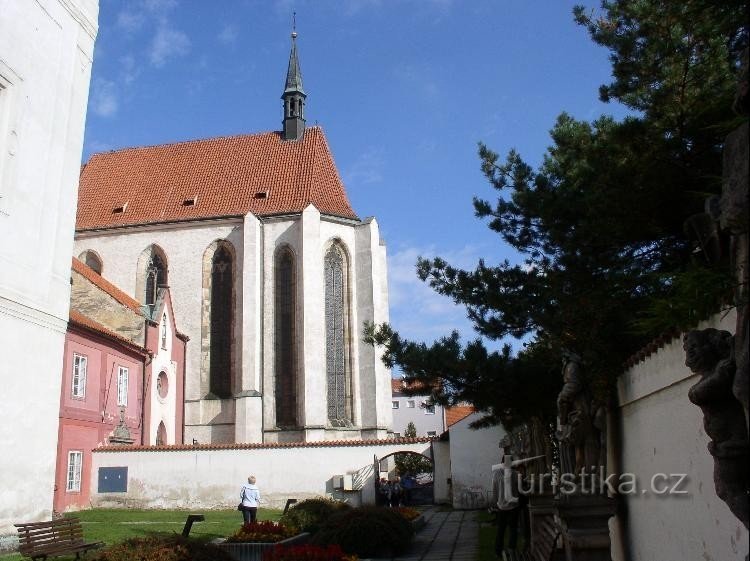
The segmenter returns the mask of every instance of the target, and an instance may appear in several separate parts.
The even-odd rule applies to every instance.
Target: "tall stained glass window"
[[[276,404],[276,422],[278,427],[292,427],[297,426],[297,409],[295,337],[295,311],[296,305],[295,262],[293,252],[288,248],[283,248],[277,253],[275,265],[275,382]]]
[[[327,401],[328,421],[335,426],[347,426],[351,424],[349,381],[349,364],[346,340],[347,334],[348,306],[347,289],[347,267],[346,258],[341,247],[334,244],[325,255],[325,303],[326,349]]]
[[[146,274],[145,297],[145,304],[153,308],[156,302],[157,290],[160,285],[166,285],[167,281],[166,272],[166,265],[163,259],[158,252],[154,251],[147,265]]]
[[[232,254],[225,245],[220,245],[213,256],[211,270],[210,335],[210,392],[217,397],[226,398],[231,397],[231,336],[233,285],[233,265]]]

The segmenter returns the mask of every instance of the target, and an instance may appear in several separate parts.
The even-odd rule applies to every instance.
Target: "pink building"
[[[117,471],[94,475],[91,471],[91,451],[101,444],[137,445],[180,444],[183,438],[184,365],[187,338],[176,330],[169,288],[159,286],[155,300],[150,306],[143,306],[120,290],[79,260],[73,259],[70,319],[66,335],[61,386],[54,506],[56,513],[88,507],[91,487],[117,483],[106,479],[121,477]]]

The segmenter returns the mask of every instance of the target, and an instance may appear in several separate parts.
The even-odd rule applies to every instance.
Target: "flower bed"
[[[251,522],[243,524],[238,531],[227,538],[227,542],[232,543],[276,543],[291,537],[298,533],[296,528],[270,521],[264,521],[260,522]]]
[[[296,528],[286,526],[268,521],[245,524],[236,532],[223,541],[214,542],[216,546],[226,552],[236,561],[262,561],[264,552],[274,548],[277,544],[284,545],[305,544],[309,538],[309,533],[298,533]]]

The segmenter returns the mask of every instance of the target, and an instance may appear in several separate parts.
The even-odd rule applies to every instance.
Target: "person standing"
[[[390,507],[396,508],[402,506],[402,488],[399,476],[396,476],[394,480],[391,483],[391,490]]]
[[[497,528],[495,544],[495,553],[500,558],[505,547],[505,536],[507,528],[509,534],[508,549],[512,551],[516,550],[518,535],[518,525],[520,508],[519,501],[518,473],[510,455],[505,455],[501,464],[493,466],[492,477],[492,502],[490,510],[495,512]]]
[[[240,503],[243,515],[243,523],[256,522],[257,516],[257,510],[261,499],[259,489],[256,484],[256,476],[250,475],[247,483],[242,485],[240,497],[241,503]]]

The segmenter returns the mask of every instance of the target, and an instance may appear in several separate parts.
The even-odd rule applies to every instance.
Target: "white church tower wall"
[[[98,29],[98,0],[1,1],[0,5],[0,347],[5,351],[0,369],[4,399],[0,414],[0,440],[2,444],[0,500],[0,538],[15,533],[13,523],[50,519],[52,512],[59,411],[60,384],[70,291],[70,269],[76,196],[94,44]],[[35,407],[29,415],[29,402]]]

